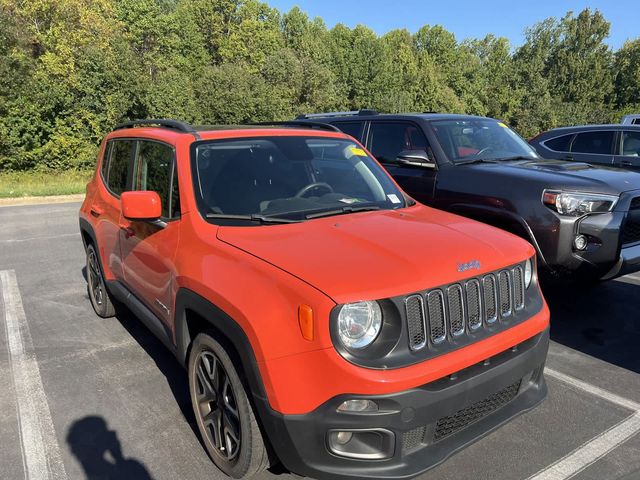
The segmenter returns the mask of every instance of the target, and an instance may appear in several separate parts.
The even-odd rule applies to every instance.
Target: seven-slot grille
[[[445,341],[448,335],[453,338],[463,335],[466,331],[475,332],[484,325],[489,327],[498,320],[506,320],[514,312],[524,308],[524,273],[522,264],[514,267],[440,288],[433,289],[424,294],[409,295],[405,300],[405,308],[410,350],[422,350],[427,344],[438,345]]]

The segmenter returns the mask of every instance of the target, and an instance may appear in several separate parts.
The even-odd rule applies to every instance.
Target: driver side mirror
[[[125,218],[136,221],[146,221],[153,222],[159,220],[162,215],[161,199],[157,192],[151,191],[129,191],[121,193],[121,201],[122,213]]]
[[[395,160],[400,164],[434,169],[436,165],[432,157],[424,150],[406,150],[400,152]]]

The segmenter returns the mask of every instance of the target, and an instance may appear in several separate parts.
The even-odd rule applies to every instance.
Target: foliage
[[[65,171],[92,166],[101,137],[122,120],[145,117],[173,117],[200,124],[282,120],[304,112],[373,108],[386,112],[433,111],[479,114],[504,119],[526,136],[560,125],[618,120],[621,114],[640,110],[640,39],[629,41],[615,53],[605,44],[610,25],[599,11],[584,10],[575,16],[571,11],[561,19],[548,19],[527,29],[524,44],[514,50],[505,38],[493,36],[459,41],[443,27],[426,25],[414,33],[399,28],[380,36],[362,24],[352,28],[339,24],[329,30],[320,18],[311,19],[297,7],[284,14],[256,0],[0,0],[0,171]]]

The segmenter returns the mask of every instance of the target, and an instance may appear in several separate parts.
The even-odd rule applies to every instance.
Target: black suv
[[[640,170],[640,125],[629,125],[615,124],[613,125],[593,125],[566,127],[553,129],[538,135],[529,142],[543,158],[570,160],[630,169]]]
[[[380,114],[370,110],[353,112],[301,115],[296,121],[330,123],[361,141],[393,176],[402,188],[420,202],[494,225],[527,239],[537,249],[540,268],[555,278],[608,279],[640,270],[640,175],[633,172],[573,162],[543,159],[518,135],[498,120],[475,116],[448,114]]]

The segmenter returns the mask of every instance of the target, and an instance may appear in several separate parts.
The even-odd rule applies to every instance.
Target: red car
[[[477,222],[420,205],[406,196],[358,141],[327,126],[286,122],[277,125],[196,129],[172,120],[142,120],[121,125],[106,137],[80,213],[80,227],[86,250],[89,298],[98,316],[110,317],[124,304],[157,335],[187,369],[193,407],[204,444],[216,466],[233,478],[250,477],[279,459],[292,472],[318,478],[405,478],[419,474],[506,421],[538,404],[546,395],[543,371],[548,345],[549,312],[537,282],[533,247],[520,238]]]

